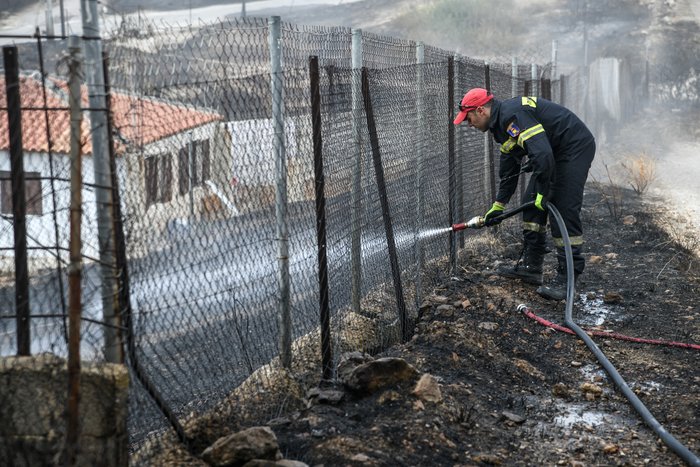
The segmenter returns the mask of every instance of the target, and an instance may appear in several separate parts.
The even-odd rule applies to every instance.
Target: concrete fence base
[[[0,465],[26,466],[45,465],[57,465],[64,447],[66,427],[65,413],[68,389],[68,377],[66,360],[50,354],[41,354],[36,356],[22,357],[3,357],[0,361]],[[81,370],[81,399],[79,409],[81,427],[77,465],[124,466],[128,464],[127,402],[129,381],[127,368],[123,365],[83,362]]]

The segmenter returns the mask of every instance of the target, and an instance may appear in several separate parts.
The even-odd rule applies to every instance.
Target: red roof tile
[[[189,107],[148,98],[133,96],[114,90],[111,94],[114,132],[119,134],[120,138],[115,141],[119,154],[125,150],[124,143],[138,147],[213,121],[222,120],[222,116],[212,111],[201,111]],[[23,151],[28,152],[49,152],[49,139],[52,144],[51,150],[55,153],[70,153],[70,116],[68,108],[68,89],[67,82],[51,78],[46,80],[46,104],[41,82],[32,76],[21,76],[20,81],[20,89],[22,113],[22,129]],[[0,109],[0,150],[9,150],[8,112]],[[81,132],[84,154],[91,154],[92,148],[90,136],[89,113],[84,112]],[[7,109],[6,84],[4,77],[0,77],[0,108]],[[89,107],[86,86],[81,87],[81,99],[83,107]],[[50,136],[46,126],[47,114],[44,110],[28,110],[44,107],[57,110],[48,110],[48,117]]]

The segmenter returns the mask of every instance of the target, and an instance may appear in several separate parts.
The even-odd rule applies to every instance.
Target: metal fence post
[[[487,173],[487,179],[489,183],[489,190],[490,198],[487,202],[487,204],[493,201],[496,196],[495,163],[493,144],[493,140],[488,132],[485,132],[484,136],[485,144],[485,162]],[[491,92],[490,66],[489,63],[484,63],[484,74],[485,88]]]
[[[21,105],[18,54],[17,46],[5,46],[3,50],[5,73],[10,146],[11,183],[12,191],[12,209],[14,233],[15,271],[15,298],[17,334],[17,355],[24,356],[30,355],[30,321],[29,282],[27,258],[26,199],[21,117]]]
[[[464,127],[461,125],[455,128],[455,158],[456,199],[456,210],[455,217],[457,221],[465,217],[464,206],[464,157],[460,157],[459,150],[459,136],[460,128]],[[460,95],[463,91],[460,82],[460,55],[455,54],[454,59],[454,74],[455,88],[457,91],[456,100],[461,101]],[[465,233],[461,231],[456,234],[459,241],[459,247],[464,249],[465,241]]]
[[[287,369],[291,368],[291,333],[290,286],[288,247],[287,209],[287,175],[284,121],[283,84],[281,34],[281,20],[279,16],[271,16],[269,23],[269,42],[271,65],[272,122],[273,128],[273,152],[275,159],[276,199],[276,232],[278,251],[278,275],[279,297],[278,305],[280,328],[280,356],[282,364]]]
[[[371,102],[369,78],[367,69],[363,67],[361,72],[363,101],[367,120],[368,131],[372,152],[375,175],[385,229],[389,257],[393,280],[401,333],[403,342],[408,341],[410,334],[408,323],[408,317],[403,296],[403,292],[401,276],[401,271],[398,260],[398,256],[391,218],[388,196],[381,156],[376,124]]]
[[[449,198],[448,205],[448,220],[447,225],[451,225],[456,222],[455,218],[456,204],[456,191],[455,187],[456,183],[455,174],[455,125],[453,124],[455,103],[454,57],[450,56],[447,63],[448,95],[448,119],[447,123],[448,127],[448,193]],[[456,257],[456,233],[451,230],[450,235],[449,258],[449,269],[451,275],[456,269],[457,258]]]
[[[511,97],[517,97],[518,93],[519,86],[518,85],[519,78],[517,57],[512,57],[511,72],[512,85],[511,86]]]
[[[558,80],[557,75],[558,69],[558,41],[553,39],[552,44],[551,72],[550,75],[550,89],[551,99],[555,102],[555,93],[553,84]]]
[[[532,84],[531,93],[530,95],[534,96],[538,96],[540,95],[538,74],[538,69],[537,64],[533,63],[531,65],[531,80]]]
[[[104,327],[105,345],[105,360],[114,363],[122,363],[124,359],[119,330],[121,326],[120,318],[117,312],[118,296],[115,274],[116,266],[113,225],[113,204],[109,155],[106,108],[102,54],[102,45],[99,28],[97,8],[97,0],[84,0],[81,4],[83,30],[85,37],[84,44],[85,66],[89,99],[92,142],[94,176],[100,262],[103,316],[106,323]]]
[[[322,365],[322,378],[327,381],[331,380],[333,375],[331,338],[330,333],[329,288],[328,278],[325,205],[325,181],[323,168],[321,107],[319,65],[317,55],[309,58],[310,88],[312,119],[312,136],[314,159],[315,199],[316,203],[318,266],[320,326]]]
[[[425,140],[425,130],[424,86],[424,74],[425,52],[423,41],[416,44],[416,102],[417,108],[416,133],[417,137],[416,156],[416,176],[415,180],[416,208],[415,241],[414,247],[416,264],[415,304],[418,310],[422,301],[422,273],[424,264],[424,254],[422,240],[420,234],[421,229],[424,227],[424,213],[422,185],[424,166],[423,144]]]
[[[69,327],[68,358],[68,392],[66,438],[64,464],[73,466],[77,457],[80,432],[79,405],[80,397],[80,370],[81,292],[82,264],[81,245],[82,195],[82,158],[81,131],[82,117],[81,102],[82,58],[80,54],[80,39],[76,36],[69,36],[68,47],[70,56],[69,69],[70,142],[70,192],[71,196],[70,207],[70,263],[67,270],[69,286]]]
[[[362,224],[361,220],[362,200],[362,139],[361,135],[362,105],[362,93],[361,70],[363,62],[362,29],[352,29],[352,114],[352,125],[354,152],[354,164],[352,176],[351,209],[351,299],[352,312],[360,313],[361,282],[362,284],[361,244]]]

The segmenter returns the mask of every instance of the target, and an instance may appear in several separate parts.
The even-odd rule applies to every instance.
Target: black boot
[[[567,292],[567,272],[565,255],[563,248],[557,248],[557,256],[558,264],[556,277],[549,284],[541,286],[537,289],[537,293],[546,299],[557,300],[565,300]],[[574,260],[574,288],[580,274],[583,270],[584,262],[580,246],[572,247],[572,251]]]
[[[498,274],[504,277],[511,278],[520,279],[529,284],[542,285],[542,269],[545,251],[543,246],[537,245],[526,244],[524,250],[522,258],[522,263],[518,262],[514,267],[503,267],[498,270]]]
[[[551,282],[546,285],[543,285],[537,288],[536,292],[541,296],[547,299],[556,300],[565,300],[567,291],[567,276],[565,271],[562,273],[558,272],[555,278]],[[574,282],[578,278],[575,274]]]

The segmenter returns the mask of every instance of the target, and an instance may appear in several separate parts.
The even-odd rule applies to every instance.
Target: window
[[[41,181],[39,172],[25,172],[25,189],[26,211],[26,215],[43,215],[43,199]],[[7,171],[0,171],[0,212],[4,214],[13,215],[11,172]]]
[[[172,163],[170,154],[164,154],[156,156],[148,157],[145,160],[144,175],[145,177],[146,207],[158,202],[162,203],[170,201],[172,197]]]
[[[205,181],[210,179],[210,144],[209,140],[194,140],[189,143],[180,149],[178,155],[179,194],[183,195],[187,193],[191,187],[203,185]],[[190,161],[190,154],[192,158]]]

